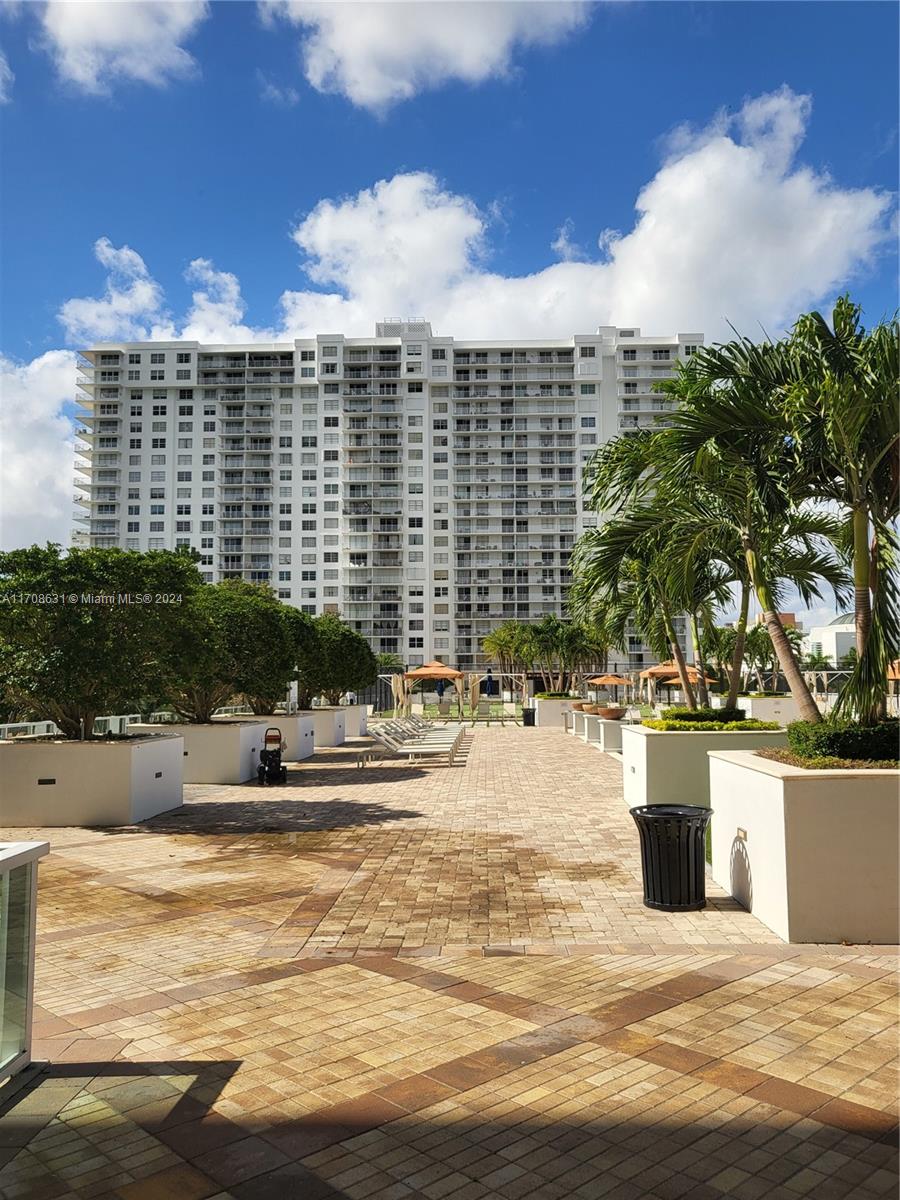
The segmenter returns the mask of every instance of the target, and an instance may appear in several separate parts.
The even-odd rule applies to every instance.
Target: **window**
[[[153,352],[150,356],[150,360],[151,364],[165,364],[165,354],[161,352]]]
[[[422,382],[411,382],[407,384],[407,390],[408,394],[421,394],[423,391],[423,386]]]
[[[632,337],[634,336],[634,330],[627,330],[623,329],[619,331],[619,336],[623,338]]]
[[[321,357],[326,358],[337,358],[337,345],[323,345],[321,348]]]
[[[652,357],[654,361],[667,361],[670,357],[670,351],[667,349],[656,349],[652,351]]]
[[[406,350],[408,356],[414,356],[421,357],[422,353],[422,345],[407,345]]]
[[[431,352],[432,361],[446,361],[446,349],[434,347]]]
[[[192,355],[188,352],[178,352],[176,356],[176,363],[181,364],[190,364]]]
[[[315,350],[300,350],[300,358],[301,362],[315,362]]]
[[[321,363],[321,374],[325,375],[330,374],[337,374],[337,363]]]
[[[140,370],[128,370],[128,381],[140,381]]]
[[[136,352],[131,352],[128,356],[128,363],[134,365],[139,365],[141,362],[141,354]]]
[[[596,428],[596,421],[595,417],[589,416],[583,416],[581,419],[581,428]]]
[[[177,369],[176,372],[176,380],[190,380],[190,369]]]
[[[636,350],[632,349],[627,349],[623,351],[623,361],[636,361]]]
[[[596,351],[594,346],[581,346],[579,349],[579,354],[581,358],[592,358],[596,357]]]
[[[699,346],[695,344],[688,344],[684,346],[684,352],[686,357],[689,357],[696,353],[699,349]]]
[[[301,377],[310,378],[315,376],[315,367],[307,367],[301,366],[300,371]]]
[[[157,381],[155,382],[163,381],[165,377],[165,373],[163,369],[152,369],[151,367],[150,376],[151,382]]]
[[[580,384],[580,395],[595,395],[595,384]]]

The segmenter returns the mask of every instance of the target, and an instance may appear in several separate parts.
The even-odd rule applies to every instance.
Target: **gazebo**
[[[673,659],[669,661],[647,669],[640,673],[640,679],[647,681],[649,690],[651,684],[663,683],[667,687],[666,681],[671,681],[673,677],[677,677],[680,684],[680,678],[678,670],[678,665]],[[686,674],[689,682],[693,685],[699,681],[700,674],[695,666],[688,664],[686,668]],[[706,681],[712,683],[716,682],[715,678],[706,676]],[[648,691],[648,701],[652,701],[652,696]]]
[[[456,688],[460,715],[463,709],[464,685],[465,677],[464,673],[438,660],[433,660],[421,666],[405,673],[404,678],[408,686],[418,681],[430,682],[449,681],[453,682]]]

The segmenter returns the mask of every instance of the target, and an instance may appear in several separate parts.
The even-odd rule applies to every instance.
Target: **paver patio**
[[[47,836],[53,849],[41,868],[34,1053],[50,1067],[0,1113],[0,1197],[98,1197],[137,1200],[393,1198],[639,1198],[876,1197],[897,1193],[896,952],[892,947],[789,947],[712,885],[704,912],[666,915],[642,907],[637,834],[622,801],[620,767],[614,760],[559,732],[494,726],[476,731],[456,768],[356,767],[357,746],[321,751],[280,789],[189,786],[185,809],[124,830],[13,831],[16,837]]]

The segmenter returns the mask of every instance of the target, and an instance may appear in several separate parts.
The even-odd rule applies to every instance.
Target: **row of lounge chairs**
[[[461,745],[465,730],[464,724],[449,723],[433,724],[419,717],[405,717],[368,724],[368,733],[381,749],[383,757],[392,757],[413,762],[429,759],[446,758],[448,765],[452,765]]]

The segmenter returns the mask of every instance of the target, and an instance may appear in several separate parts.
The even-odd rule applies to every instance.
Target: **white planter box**
[[[183,759],[184,741],[169,728],[159,729],[162,736],[110,741],[16,741],[0,743],[0,827],[108,826],[130,825],[182,805]]]
[[[786,745],[786,732],[782,730],[749,732],[716,731],[696,732],[661,732],[638,725],[622,726],[623,784],[625,801],[629,808],[650,804],[691,804],[709,807],[709,774],[707,752],[714,750],[754,750],[761,747]]]
[[[344,717],[344,729],[345,737],[363,737],[367,735],[367,706],[360,704],[342,706],[341,710]]]
[[[897,944],[900,933],[900,877],[897,848],[900,843],[900,770],[806,770],[739,752],[709,754],[711,800],[715,815],[711,821],[712,869],[714,880],[778,935],[788,942]]]
[[[139,734],[161,734],[176,733],[184,739],[184,783],[239,784],[255,779],[266,726],[266,719],[245,719],[219,720],[206,724],[131,725],[129,729]]]
[[[737,702],[737,707],[743,710],[747,717],[768,721],[776,721],[783,726],[801,719],[797,703],[789,693],[775,697],[738,697]]]
[[[566,724],[564,714],[572,712],[572,699],[534,699],[535,716],[535,727],[566,729]]]
[[[264,728],[278,727],[286,744],[282,757],[285,762],[301,761],[314,755],[314,727],[312,719],[305,715],[270,714],[256,718],[263,724]],[[215,722],[223,721],[246,720],[246,717],[238,718],[225,716],[213,718]]]
[[[316,748],[320,747],[335,746],[343,744],[346,736],[345,727],[344,709],[340,707],[318,707],[302,711],[300,715],[311,718],[314,725],[314,739]]]

